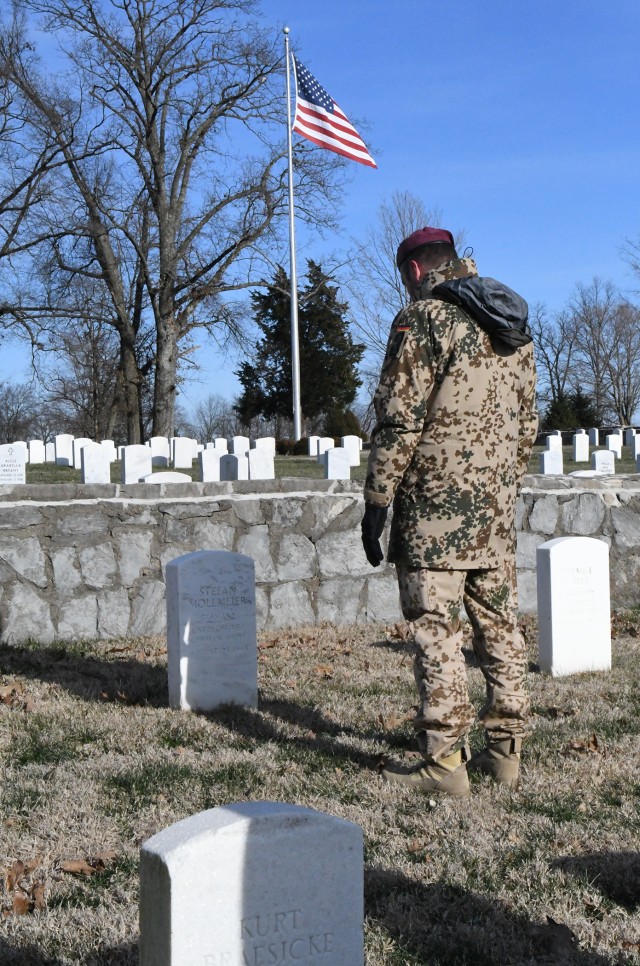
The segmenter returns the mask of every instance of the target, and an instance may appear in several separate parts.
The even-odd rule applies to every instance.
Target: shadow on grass
[[[0,650],[0,673],[7,675],[17,674],[26,678],[59,685],[67,691],[85,700],[112,701],[119,704],[148,705],[155,707],[166,707],[168,703],[167,669],[131,659],[104,660],[93,655],[86,656],[60,646],[34,648],[9,645],[1,645]]]
[[[640,852],[622,852],[620,853],[596,853],[574,857],[562,857],[551,863],[554,867],[585,881],[600,891],[602,895],[631,911],[640,907]]]
[[[0,963],[4,966],[63,966],[71,961],[67,958],[60,958],[43,953],[32,945],[23,944],[19,945],[11,945],[4,940],[0,938]],[[92,952],[81,958],[73,961],[84,966],[137,966],[139,959],[137,943],[128,943]]]
[[[425,885],[401,874],[369,867],[365,871],[365,911],[368,919],[375,922],[397,942],[403,952],[393,962],[416,966],[423,963],[432,966],[497,966],[533,964],[540,966],[609,966],[615,961],[592,952],[580,949],[575,936],[568,927],[549,918],[546,924],[533,923],[524,916],[511,912],[504,903],[493,901],[463,888],[440,883]]]
[[[288,750],[307,751],[316,755],[348,761],[366,768],[375,768],[379,756],[368,754],[340,740],[344,736],[370,741],[381,737],[377,732],[361,732],[325,717],[315,706],[298,704],[292,701],[260,699],[260,710],[227,705],[204,716],[227,728],[234,733],[253,739],[273,742]],[[266,715],[306,730],[304,734],[288,735]]]
[[[83,700],[168,708],[167,669],[131,659],[103,659],[94,655],[84,656],[64,647],[36,648],[2,645],[0,649],[0,673],[56,684]],[[323,716],[316,707],[291,701],[261,699],[259,710],[230,705],[202,715],[238,734],[254,739],[273,741],[289,749],[295,748],[353,762],[360,766],[375,768],[378,756],[366,754],[338,739],[341,735],[367,741],[376,740],[396,748],[406,748],[410,744],[406,736],[375,729],[361,732]],[[288,736],[270,717],[306,730],[308,735]]]

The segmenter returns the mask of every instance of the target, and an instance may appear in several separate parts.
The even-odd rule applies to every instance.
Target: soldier
[[[396,565],[402,611],[412,631],[415,652],[414,669],[420,706],[414,724],[422,760],[414,768],[391,762],[383,768],[382,777],[426,791],[458,796],[469,795],[467,733],[476,716],[468,695],[460,617],[463,602],[473,629],[474,649],[486,682],[487,700],[479,716],[486,735],[486,748],[471,760],[470,766],[513,788],[516,784],[529,703],[524,688],[525,646],[516,618],[515,501],[538,429],[535,402],[535,369],[526,302],[512,290],[490,278],[480,278],[471,258],[458,258],[450,231],[427,227],[411,234],[397,249],[397,265],[411,301],[394,319],[375,399],[376,419],[364,492],[363,545],[370,565],[378,566],[383,558],[380,542],[389,506],[394,505],[388,559]]]

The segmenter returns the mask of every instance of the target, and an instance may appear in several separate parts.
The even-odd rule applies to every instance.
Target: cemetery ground
[[[304,456],[275,456],[275,477],[289,477],[322,479],[324,475],[323,467],[314,457]],[[59,466],[52,464],[26,464],[26,483],[81,483],[81,472],[71,467]],[[637,473],[636,465],[630,447],[622,447],[622,459],[616,461],[616,473]],[[588,468],[590,463],[575,463],[572,458],[572,446],[564,446],[563,451],[563,465],[565,473]],[[540,473],[540,454],[546,447],[537,446],[533,449],[529,464],[529,473],[536,474]],[[351,468],[351,479],[364,481],[366,474],[367,451],[362,453],[360,466]],[[111,483],[121,483],[121,461],[115,461],[111,466]],[[197,465],[195,461],[192,469],[180,469],[181,473],[190,474],[195,482],[198,478],[197,473]],[[165,472],[166,468],[157,467],[153,472]]]
[[[382,781],[377,770],[386,753],[401,757],[414,747],[410,725],[415,696],[406,626],[314,627],[259,635],[259,709],[225,708],[206,715],[168,709],[165,638],[0,647],[0,750],[3,762],[0,917],[0,962],[8,965],[137,964],[138,859],[141,842],[180,819],[221,804],[258,800],[287,801],[360,824],[365,838],[365,944],[367,966],[574,964],[640,964],[640,770],[640,613],[638,609],[613,616],[613,671],[552,679],[538,672],[535,619],[521,619],[529,646],[528,682],[533,707],[532,730],[524,755],[520,787],[513,791],[474,777],[470,800],[435,799]],[[467,657],[474,701],[482,703],[483,682],[469,650]],[[209,872],[224,877],[224,867]]]

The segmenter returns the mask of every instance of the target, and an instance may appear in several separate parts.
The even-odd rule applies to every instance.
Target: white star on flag
[[[342,111],[316,79],[294,56],[294,72],[296,79],[296,107],[293,130],[320,146],[360,163],[376,168],[377,167],[360,136]]]

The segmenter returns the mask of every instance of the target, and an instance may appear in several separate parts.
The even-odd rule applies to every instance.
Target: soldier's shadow
[[[394,938],[404,953],[412,958],[406,962],[436,966],[513,966],[517,964],[536,964],[540,966],[609,966],[611,960],[591,951],[581,949],[575,936],[569,927],[548,917],[546,923],[534,923],[525,916],[512,912],[504,903],[490,900],[462,887],[439,882],[426,884],[399,873],[368,866],[365,870],[365,912],[370,922],[380,925],[384,931]]]
[[[315,706],[280,699],[270,700],[260,699],[258,709],[227,705],[204,715],[235,734],[241,734],[251,739],[276,743],[282,747],[308,751],[341,761],[349,761],[368,769],[375,769],[380,756],[363,750],[349,740],[353,738],[367,742],[378,741],[383,745],[404,748],[410,746],[410,738],[399,733],[391,734],[381,729],[360,730],[326,717]],[[290,733],[286,725],[293,725],[295,730]]]
[[[604,852],[577,856],[560,857],[553,862],[553,866],[587,882],[604,896],[631,911],[640,908],[640,853],[633,852],[608,853]]]

